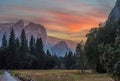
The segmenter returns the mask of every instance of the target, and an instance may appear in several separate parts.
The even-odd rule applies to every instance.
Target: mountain
[[[46,28],[45,30],[44,26],[37,24],[35,24],[31,22],[25,26],[24,23],[24,22],[25,21],[21,20],[15,23],[8,23],[0,24],[0,35],[3,36],[3,34],[5,34],[8,40],[9,34],[12,28],[13,28],[15,32],[15,36],[18,37],[20,37],[22,29],[23,31],[23,28],[26,32],[26,36],[29,40],[32,34],[35,38],[42,38],[44,44],[44,48],[46,51],[48,47],[47,43],[46,39],[47,41],[47,37]],[[2,39],[2,37],[0,38]]]
[[[48,44],[50,47],[50,48],[54,46],[61,41],[64,41],[67,45],[69,49],[73,52],[75,51],[76,43],[70,40],[63,39],[57,38],[50,36],[47,37]]]
[[[11,28],[14,23],[1,23],[0,26],[0,40],[3,38],[1,37],[5,34],[7,38],[8,39]],[[0,42],[1,45],[1,40]]]
[[[59,56],[64,56],[65,54],[66,53],[70,51],[71,51],[66,43],[67,42],[61,41],[59,42],[54,46],[51,48],[53,54],[55,54]]]
[[[27,38],[30,40],[32,34],[35,38],[42,38],[42,40],[44,44],[44,50],[47,51],[45,50],[49,49],[47,42],[47,33],[45,27],[39,24],[36,24],[31,22],[25,26],[24,29],[25,29]]]
[[[111,11],[107,20],[106,25],[108,25],[110,23],[120,23],[120,0],[117,0],[117,1],[114,7]]]
[[[15,36],[18,37],[20,37],[21,31],[24,29],[26,31],[26,35],[29,40],[32,34],[35,38],[42,38],[44,45],[44,50],[46,51],[47,49],[51,51],[53,53],[54,51],[53,51],[56,46],[58,48],[56,52],[55,50],[56,55],[57,53],[59,57],[61,55],[63,55],[66,53],[63,53],[69,50],[70,52],[70,50],[74,52],[76,45],[77,44],[73,42],[68,40],[59,39],[54,37],[48,36],[46,31],[45,27],[39,24],[36,24],[31,22],[26,25],[25,24],[23,20],[21,20],[15,23],[0,23],[0,40],[3,38],[1,37],[5,34],[8,40],[9,36],[9,34],[12,28],[13,28],[15,32]],[[60,51],[61,49],[62,51],[61,53]],[[59,52],[60,52],[60,55],[59,56]],[[1,45],[1,40],[0,42]],[[63,42],[60,42],[61,41]]]

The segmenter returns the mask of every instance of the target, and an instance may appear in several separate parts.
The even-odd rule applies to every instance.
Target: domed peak
[[[63,45],[67,45],[65,41],[60,41],[59,44]]]
[[[45,29],[44,26],[40,25],[41,24],[36,24],[32,22],[28,23],[30,24],[27,24],[25,28],[27,27],[38,28],[36,29],[41,28]]]
[[[31,22],[30,21],[28,25],[37,25],[35,23]]]
[[[16,22],[16,24],[20,24],[24,25],[24,21],[22,20],[18,20],[20,21]]]
[[[67,48],[68,50],[68,46],[66,42],[65,41],[61,41],[59,42],[54,46],[62,48]]]
[[[19,31],[23,29],[24,27],[24,21],[23,20],[19,20],[19,21],[12,25],[11,27],[16,31],[18,31],[19,29]]]
[[[57,54],[59,56],[64,56],[66,52],[72,51],[67,47],[69,46],[65,43],[67,42],[61,41],[59,42],[54,46],[51,48],[53,54]]]

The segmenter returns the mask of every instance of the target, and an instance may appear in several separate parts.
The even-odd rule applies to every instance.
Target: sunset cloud
[[[12,1],[8,0],[9,1],[2,1],[0,4],[0,22],[14,22],[17,20],[22,19],[26,21],[31,21],[40,24],[44,25],[46,28],[49,36],[60,37],[64,39],[69,39],[75,41],[85,40],[85,34],[93,27],[97,27],[100,22],[105,22],[107,18],[109,13],[113,6],[114,5],[110,3],[115,3],[115,0],[111,1],[107,0],[86,0],[88,1],[82,0],[43,0],[32,0],[29,2],[26,0],[17,1],[13,0]],[[10,3],[13,2],[15,3]]]

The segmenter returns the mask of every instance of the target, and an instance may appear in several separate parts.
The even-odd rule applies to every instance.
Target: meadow
[[[84,73],[79,70],[10,70],[9,72],[14,75],[15,75],[19,76],[18,75],[25,78],[30,78],[35,81],[114,81],[106,74],[100,74],[94,73],[94,74],[89,71],[85,71]]]

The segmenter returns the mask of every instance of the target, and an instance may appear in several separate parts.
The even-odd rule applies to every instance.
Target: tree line
[[[104,26],[100,26],[97,28],[92,28],[86,36],[87,38],[84,48],[87,62],[88,67],[93,70],[97,72],[103,73],[105,72],[109,73],[110,76],[116,81],[120,81],[120,22],[118,21],[119,22],[109,23],[108,23]]]
[[[20,37],[16,37],[14,31],[14,29],[12,29],[9,35],[9,39],[7,39],[5,33],[3,36],[1,41],[2,41],[0,48],[0,69],[76,69],[77,67],[77,62],[76,58],[77,60],[76,54],[75,54],[71,52],[66,53],[64,57],[59,57],[56,55],[51,54],[49,50],[48,49],[45,53],[44,49],[44,45],[41,38],[37,38],[35,39],[33,35],[31,37],[29,41],[26,36],[24,28],[21,32],[21,33]]]

